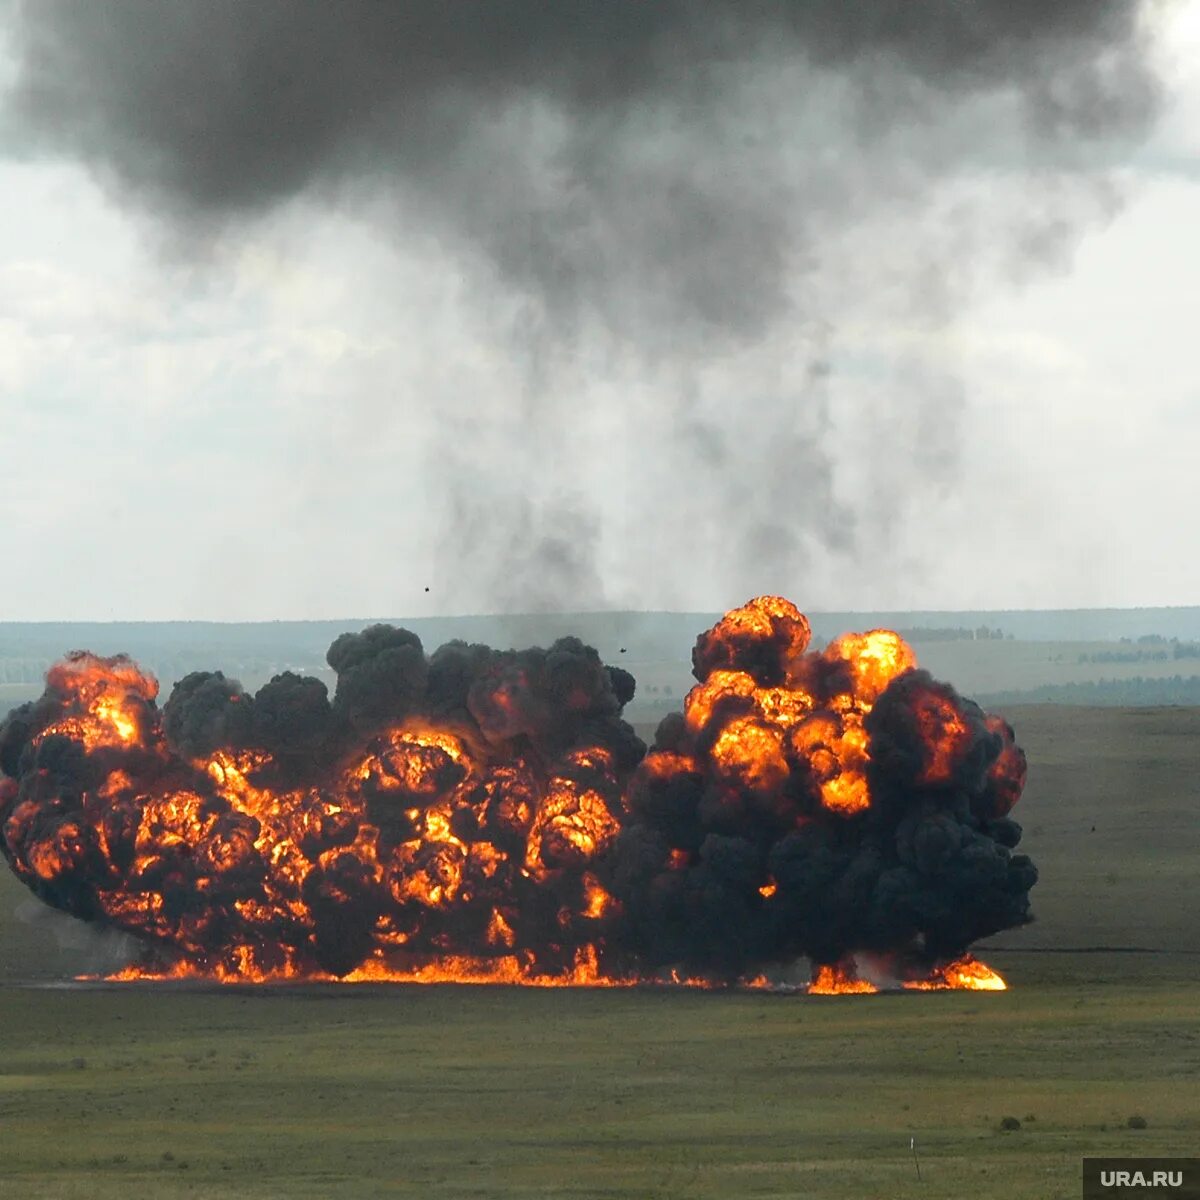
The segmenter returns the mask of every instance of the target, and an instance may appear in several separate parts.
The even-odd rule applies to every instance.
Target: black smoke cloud
[[[789,753],[788,770],[769,787],[718,772],[709,754],[719,729],[748,712],[745,697],[729,696],[700,736],[680,713],[663,720],[651,755],[621,715],[635,682],[575,637],[517,652],[452,641],[428,657],[412,632],[380,624],[336,639],[328,652],[339,682],[332,703],[322,683],[287,671],[251,695],[219,673],[193,673],[178,682],[159,715],[152,685],[127,659],[75,655],[51,670],[44,698],[13,711],[0,726],[0,840],[12,867],[42,900],[73,915],[136,934],[167,964],[180,959],[205,972],[257,968],[348,973],[375,951],[419,964],[459,953],[486,958],[521,952],[538,971],[568,971],[582,947],[595,946],[605,973],[646,979],[672,968],[713,980],[733,980],[803,956],[827,963],[862,950],[897,952],[922,965],[959,956],[975,939],[1026,922],[1036,869],[1016,848],[1021,828],[1006,816],[1024,781],[1024,764],[1009,727],[917,669],[894,677],[864,719],[871,746],[869,808],[849,815],[823,808],[809,759]],[[737,629],[718,655],[718,629],[696,640],[696,675],[745,670],[773,689],[802,675],[820,708],[847,696],[845,661],[807,652],[807,623],[784,613],[757,634]],[[452,730],[469,749],[476,771],[430,746],[427,772],[412,776],[412,747],[398,754],[393,730]],[[234,803],[218,783],[243,749],[252,755],[245,778],[282,799]],[[931,711],[960,720],[963,730],[946,765],[931,773]],[[123,711],[139,732],[131,741],[88,740],[86,728],[109,728],[97,711]],[[588,809],[610,832],[585,846],[574,815]],[[585,901],[590,878],[602,882],[620,905],[596,912]],[[441,810],[455,838],[420,830],[433,809]],[[507,939],[495,941],[496,913],[507,921]],[[369,832],[378,849],[364,855],[359,839]],[[424,882],[449,893],[431,899]]]
[[[1137,132],[1153,110],[1155,85],[1146,62],[1142,5],[1133,2],[961,0],[787,3],[737,0],[645,4],[622,0],[546,4],[530,1],[299,4],[289,0],[171,5],[149,0],[41,0],[17,5],[14,35],[19,70],[8,113],[27,145],[76,155],[126,196],[185,222],[226,224],[265,213],[300,194],[366,179],[426,200],[454,230],[481,246],[506,279],[546,300],[545,311],[561,316],[607,300],[643,295],[677,339],[683,329],[753,338],[785,310],[792,239],[803,233],[806,205],[819,209],[826,194],[814,185],[835,146],[816,146],[818,161],[790,182],[781,160],[807,147],[789,143],[787,120],[805,112],[803,89],[824,74],[848,74],[854,81],[852,137],[870,145],[898,127],[928,120],[941,108],[1002,91],[1017,96],[1024,133],[1061,145]],[[779,70],[790,70],[802,92],[756,101],[753,87]]]
[[[475,400],[431,448],[444,505],[443,590],[482,592],[501,611],[606,604],[600,554],[625,533],[601,525],[587,496],[572,492],[593,449],[578,436],[574,398],[599,380],[652,379],[655,420],[635,398],[623,420],[633,439],[661,442],[649,469],[627,471],[630,511],[654,506],[663,520],[637,530],[646,564],[672,548],[666,529],[725,523],[729,550],[695,566],[694,577],[743,588],[788,588],[817,555],[841,556],[876,541],[903,499],[954,479],[960,390],[935,369],[901,361],[882,391],[915,420],[885,453],[876,496],[845,500],[829,435],[840,324],[883,315],[942,324],[980,273],[1008,276],[1010,260],[1037,265],[1097,211],[1093,188],[1157,108],[1147,5],[1130,0],[659,0],[463,0],[160,3],[156,0],[24,0],[9,21],[17,74],[4,108],[5,141],[15,153],[66,155],[84,163],[111,192],[196,246],[237,232],[302,197],[379,218],[400,244],[438,240],[447,272],[465,272],[485,309],[506,312],[505,357],[522,361],[522,409],[501,456],[480,435]],[[947,223],[934,202],[955,185],[993,171],[1028,183],[974,198]],[[700,366],[745,353],[731,377],[706,381]],[[561,474],[533,498],[528,480],[553,462]],[[873,271],[881,241],[905,251]],[[703,489],[677,488],[675,480],[703,475]]]
[[[217,672],[192,672],[177,683],[162,711],[163,732],[173,748],[188,758],[203,759],[222,749],[238,751],[253,747],[262,748],[286,763],[298,758],[309,761],[322,755],[335,735],[336,728],[326,686],[319,680],[288,671],[274,677],[252,697],[245,693],[240,683]]]
[[[831,965],[863,951],[888,955],[902,974],[961,956],[973,941],[1032,920],[1029,894],[1039,875],[1029,856],[1014,852],[1023,830],[1005,814],[1024,783],[1024,757],[1012,742],[1012,729],[922,670],[910,669],[893,678],[864,719],[870,750],[870,807],[850,815],[832,812],[820,804],[813,757],[789,750],[784,777],[767,791],[717,770],[709,756],[713,740],[730,720],[753,713],[753,705],[736,695],[717,702],[703,732],[690,731],[681,713],[663,720],[648,758],[630,783],[630,817],[614,849],[613,885],[626,910],[621,935],[645,970],[681,964],[684,970],[736,978],[802,955]],[[803,664],[801,672],[821,711],[832,714],[846,685],[841,663],[818,655],[801,656],[808,639],[778,619],[767,632],[718,640],[716,629],[697,639],[695,676],[703,682],[713,670],[743,670],[763,684],[776,685]],[[925,725],[930,710],[961,723],[964,730],[943,770],[930,771],[933,748],[947,739]]]
[[[344,633],[330,646],[326,660],[338,677],[334,707],[351,722],[365,728],[402,718],[412,711],[424,694],[427,678],[426,662],[420,640],[414,633],[379,623],[357,633]]]
[[[154,701],[155,684],[127,659],[75,654],[51,670],[43,698],[12,711],[0,725],[0,840],[13,868],[43,901],[74,916],[134,933],[157,964],[183,960],[210,972],[234,968],[240,953],[268,972],[291,960],[302,970],[346,974],[384,943],[426,961],[451,954],[520,955],[545,971],[560,972],[598,932],[584,895],[592,856],[580,850],[573,815],[586,803],[602,827],[620,819],[623,784],[646,748],[620,714],[634,687],[628,673],[605,667],[596,651],[573,637],[518,652],[450,642],[427,659],[417,635],[385,624],[340,636],[328,650],[339,681],[332,703],[322,682],[285,671],[251,695],[219,672],[193,672],[177,683],[160,713]],[[398,752],[390,734],[409,721],[463,740],[475,771],[471,788],[462,788],[469,768],[435,746]],[[122,743],[101,717],[108,739],[87,740],[96,707],[129,714],[137,733]],[[221,786],[232,778],[236,788],[272,789],[286,815],[255,802],[234,804]],[[426,812],[439,803],[454,833],[419,839]],[[497,912],[510,922],[504,941],[487,940]],[[378,859],[353,848],[360,835],[378,840]],[[430,903],[422,885],[449,887],[453,897]],[[419,779],[411,771],[413,752],[427,760]],[[526,841],[537,837],[537,856],[526,861]]]

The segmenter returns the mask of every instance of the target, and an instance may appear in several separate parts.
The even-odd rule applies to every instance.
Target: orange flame
[[[850,686],[846,694],[835,698],[862,712],[867,712],[893,679],[918,665],[915,654],[898,634],[889,630],[878,629],[863,633],[845,633],[829,643],[822,655],[827,662],[846,664]]]
[[[531,739],[522,696],[533,684],[520,669],[502,677],[479,703],[487,718],[444,720],[416,717],[339,744],[339,759],[323,768],[321,787],[296,787],[285,754],[231,746],[190,761],[168,749],[155,703],[159,685],[126,659],[74,654],[50,670],[46,682],[59,712],[32,737],[35,746],[57,734],[100,754],[77,810],[39,829],[39,800],[0,780],[13,866],[44,893],[91,870],[100,881],[88,895],[89,908],[179,957],[171,966],[126,968],[118,979],[205,978],[225,983],[290,981],[523,983],[539,986],[625,986],[635,981],[605,968],[608,934],[624,910],[605,858],[640,799],[621,749]],[[819,652],[809,650],[809,621],[785,599],[764,595],[729,613],[696,643],[696,684],[687,695],[676,741],[651,751],[636,769],[636,785],[666,788],[686,774],[715,811],[764,813],[784,835],[820,818],[848,830],[872,807],[870,714],[889,685],[917,665],[913,651],[891,630],[844,634]],[[978,732],[952,698],[918,681],[913,716],[924,752],[917,784],[932,787],[949,784]],[[1025,779],[1025,760],[1002,719],[987,718],[987,730],[1000,740],[983,805],[1003,816],[1015,803]],[[902,987],[1003,989],[1001,977],[968,955]],[[744,881],[746,896],[767,913],[787,911],[789,878],[768,876],[766,854]],[[678,885],[705,860],[699,839],[663,837],[654,853]],[[814,995],[878,991],[846,964],[819,967],[809,989]],[[342,913],[365,911],[362,945],[345,950],[323,938],[323,927],[343,931]],[[535,908],[557,940],[535,949],[522,913]],[[586,692],[572,686],[561,694],[566,709],[586,708]],[[670,973],[665,978],[689,986],[713,986],[702,979]],[[771,986],[759,975],[741,986]]]
[[[861,977],[857,963],[853,958],[831,965],[820,965],[815,970],[808,991],[814,995],[872,994],[885,990],[930,991],[939,990],[977,990],[1000,991],[1007,990],[1007,984],[997,972],[969,954],[949,963],[934,966],[921,978],[891,980],[883,978],[890,973],[885,969],[881,970],[878,983]]]
[[[88,751],[103,747],[130,745],[142,738],[143,713],[158,694],[158,682],[123,656],[105,658],[77,651],[50,668],[47,674],[47,690],[61,695],[65,717],[43,729],[34,740],[39,741],[56,734],[82,742]]]
[[[859,979],[850,965],[821,965],[815,972],[808,989],[810,995],[871,994],[876,993],[879,989],[868,981]]]
[[[1007,990],[1007,983],[999,973],[970,955],[966,955],[961,958],[937,968],[925,979],[905,982],[903,986],[910,990],[976,990],[999,991]]]
[[[890,682],[916,666],[916,655],[898,634],[888,630],[843,634],[819,653],[806,652],[810,634],[807,619],[781,597],[763,596],[731,612],[698,641],[694,657],[699,681],[683,701],[690,746],[707,747],[706,757],[719,778],[733,786],[761,794],[778,793],[795,767],[804,772],[816,802],[828,811],[848,817],[868,809],[871,799],[867,778],[869,747],[863,720]],[[677,755],[673,762],[656,750],[643,763],[644,776],[662,778],[675,771],[694,769],[694,755]],[[836,690],[819,695],[820,680],[832,680]],[[943,754],[951,763],[955,749],[934,747],[931,755]],[[945,731],[929,725],[929,738],[945,740]],[[782,671],[768,665],[782,662]]]
[[[789,601],[781,597],[769,595],[758,597],[730,611],[710,630],[699,637],[693,659],[698,678],[707,678],[715,670],[723,667],[736,668],[743,649],[748,645],[770,643],[776,647],[775,660],[789,663],[800,658],[807,649],[812,633],[807,617]],[[762,684],[770,685],[780,681],[773,679],[759,679]]]
[[[956,769],[969,748],[971,735],[962,713],[948,698],[932,691],[924,691],[918,696],[914,714],[920,730],[925,753],[925,760],[916,782],[923,786],[947,784],[953,779]]]

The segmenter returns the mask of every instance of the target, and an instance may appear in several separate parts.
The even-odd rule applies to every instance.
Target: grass
[[[1200,659],[1175,659],[1170,645],[1138,646],[1109,642],[1051,642],[983,640],[917,644],[917,655],[921,665],[940,678],[951,680],[965,694],[1027,689],[1042,684],[1063,684],[1107,679],[1154,678],[1200,674]],[[1137,651],[1166,652],[1166,658],[1127,662],[1091,661],[1092,656]]]
[[[1200,857],[1200,821],[1197,814],[1196,781],[1200,776],[1200,710],[1187,708],[1121,709],[1032,706],[1005,710],[1030,761],[1026,792],[1013,814],[1026,831],[1021,847],[1037,862],[1042,877],[1032,894],[1037,921],[1033,926],[995,940],[1005,945],[1044,948],[1119,946],[1200,953],[1200,906],[1196,901],[1195,876]]]
[[[1010,992],[835,998],[654,991],[539,991],[437,988],[228,991],[0,986],[0,1121],[6,1137],[0,1195],[27,1198],[232,1197],[785,1197],[1052,1200],[1078,1196],[1085,1154],[1190,1154],[1200,1138],[1197,908],[1192,884],[1200,839],[1195,807],[1200,711],[1029,709],[1009,713],[1031,758],[1030,788],[1018,811],[1044,878],[1034,893],[1039,924],[999,937],[983,955],[1009,977]],[[47,925],[0,919],[0,951],[7,980],[44,978],[82,961],[80,948],[56,948]],[[23,889],[2,878],[0,912],[11,912]],[[1141,946],[1146,953],[1095,951],[1098,946]],[[909,1146],[915,1136],[920,1157],[919,1183]],[[1005,1116],[1017,1117],[1021,1130],[1001,1131]]]
[[[710,1197],[735,1196],[1074,1198],[1085,1153],[1180,1153],[1200,1132],[1193,1088],[1200,1061],[1193,977],[1170,959],[1130,981],[1120,955],[1078,960],[1026,954],[1007,963],[1014,987],[1008,994],[816,998],[665,992],[569,992],[428,988],[330,992],[203,993],[135,988],[93,991],[6,989],[0,993],[4,1071],[0,1088],[7,1151],[0,1193],[30,1197],[183,1196]],[[1002,1133],[999,1122],[1010,1113],[1022,1119],[1021,1132]],[[923,1179],[918,1183],[908,1144],[916,1137]],[[1147,1130],[1124,1127],[1134,1113],[1146,1116]]]

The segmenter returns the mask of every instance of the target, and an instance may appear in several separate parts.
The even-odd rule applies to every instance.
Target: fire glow
[[[1007,990],[1007,984],[997,972],[969,954],[953,962],[942,964],[920,977],[906,979],[879,965],[863,970],[853,958],[837,964],[818,966],[807,992],[817,995],[873,994],[886,991],[917,991],[972,990],[999,991]]]
[[[971,941],[1028,920],[1028,891],[1037,878],[1009,813],[1024,785],[1025,761],[1008,726],[918,669],[912,650],[892,631],[846,634],[811,652],[807,619],[781,597],[761,597],[730,613],[697,640],[692,660],[697,683],[647,749],[620,715],[635,681],[574,638],[520,653],[452,642],[427,658],[414,634],[382,625],[336,639],[327,656],[339,679],[332,704],[322,683],[285,672],[251,696],[218,672],[188,675],[160,710],[156,682],[128,660],[75,653],[49,671],[44,698],[12,712],[0,728],[0,817],[4,851],[15,872],[45,901],[75,916],[135,935],[146,949],[116,980],[197,979],[224,983],[387,982],[616,987],[649,984],[762,987],[804,956],[812,961],[814,994],[887,989],[855,966],[859,954],[905,962],[900,989],[1003,989],[1003,979],[966,954]]]

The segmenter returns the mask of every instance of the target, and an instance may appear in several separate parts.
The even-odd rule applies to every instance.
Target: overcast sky
[[[1058,94],[1032,80],[945,84],[914,51],[833,64],[813,30],[797,32],[796,55],[744,47],[717,100],[635,76],[639,105],[509,79],[457,101],[429,143],[359,133],[293,183],[266,134],[230,172],[263,169],[254,189],[209,191],[169,165],[138,111],[163,99],[132,92],[94,123],[86,87],[69,104],[30,85],[37,45],[13,8],[2,72],[16,99],[5,105],[0,165],[1,620],[288,619],[595,608],[716,610],[774,590],[813,610],[1164,605],[1200,603],[1200,371],[1196,356],[1200,215],[1200,0],[1158,17],[1154,42],[1139,49],[1164,88],[1153,118],[1122,115],[1090,138],[1037,127],[1032,106]],[[233,88],[231,127],[258,129]],[[306,114],[326,112],[320,75],[306,95]],[[110,89],[115,50],[94,75]],[[68,71],[51,53],[37,70]]]

